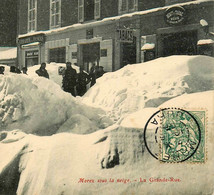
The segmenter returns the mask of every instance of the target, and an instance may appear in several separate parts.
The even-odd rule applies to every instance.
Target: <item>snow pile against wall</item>
[[[11,48],[9,49],[4,51],[0,51],[0,60],[11,59],[15,59],[17,56],[17,48]]]
[[[106,73],[102,78],[98,79],[96,84],[87,92],[83,98],[84,103],[105,109],[109,111],[109,115],[117,120],[122,116],[147,107],[155,107],[172,98],[183,94],[210,90],[214,89],[214,58],[203,56],[170,56],[172,57],[160,58],[149,62],[133,65],[129,65],[113,73]]]
[[[152,157],[144,147],[142,135],[144,125],[154,108],[144,108],[138,116],[142,118],[140,126],[124,125],[126,119],[118,126],[113,126],[101,131],[86,135],[77,135],[64,133],[46,137],[40,137],[33,135],[27,135],[19,131],[4,132],[0,133],[0,155],[9,157],[0,161],[0,192],[3,194],[10,187],[15,190],[14,183],[17,189],[17,194],[103,194],[140,194],[152,194],[174,194],[174,192],[181,194],[212,194],[213,190],[213,174],[214,169],[213,165],[214,155],[213,144],[210,140],[207,143],[208,152],[209,156],[206,163],[202,164],[185,163],[161,163]],[[214,95],[214,91],[201,92],[203,93],[186,94],[166,102],[162,106],[185,107],[194,108],[195,106],[210,110],[207,114],[208,119],[207,136],[211,141],[214,138],[213,129],[214,114],[212,109],[214,105],[213,99]],[[180,179],[180,182],[150,182],[149,178],[172,178],[176,179]],[[20,182],[12,182],[11,178],[16,178]],[[115,182],[109,182],[110,177]],[[144,178],[148,182],[141,182]],[[104,182],[98,182],[99,179]]]
[[[28,133],[37,133],[40,135],[50,135],[57,132],[72,131],[76,133],[89,133],[105,127],[112,123],[107,118],[102,115],[106,114],[102,110],[93,108],[83,105],[74,98],[69,93],[65,93],[57,84],[50,80],[38,76],[31,78],[27,75],[19,74],[11,74],[10,75],[0,76],[0,130],[10,130],[19,128]],[[79,119],[74,120],[75,118]]]

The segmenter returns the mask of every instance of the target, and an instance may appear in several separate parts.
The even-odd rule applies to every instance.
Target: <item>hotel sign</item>
[[[39,53],[39,51],[38,50],[35,50],[31,51],[26,51],[25,56],[26,54],[26,58],[29,58],[38,57]]]
[[[23,45],[31,43],[36,42],[44,43],[45,41],[45,34],[39,34],[31,36],[20,38],[18,39],[18,43],[19,45]]]
[[[129,43],[133,43],[133,39],[134,35],[133,29],[118,29],[117,32],[117,37],[120,42]]]
[[[172,7],[166,10],[165,15],[165,20],[167,24],[171,25],[175,25],[183,23],[186,17],[185,14],[185,9],[183,7],[177,6],[176,7]]]

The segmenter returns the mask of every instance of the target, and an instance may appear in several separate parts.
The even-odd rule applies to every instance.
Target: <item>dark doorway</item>
[[[121,68],[128,64],[135,64],[136,62],[136,37],[134,37],[134,39],[132,43],[122,43],[122,48],[121,46],[122,52],[122,57]]]
[[[100,45],[99,41],[98,43],[85,44],[81,45],[83,46],[83,60],[84,70],[89,71],[90,69],[90,65],[91,67],[92,63],[95,63],[97,65],[99,65],[100,55]]]
[[[34,58],[26,58],[25,62],[25,66],[28,67],[35,66],[33,65],[38,65],[38,57]]]
[[[83,21],[89,21],[94,19],[94,8],[95,4],[94,6],[94,0],[85,0],[84,5],[85,5],[84,12],[85,20]]]
[[[49,54],[50,58],[49,59],[49,63],[52,62],[61,63],[65,63],[66,59],[66,48],[64,47],[60,47],[62,48],[54,48],[49,50]]]
[[[162,36],[163,50],[162,56],[179,55],[196,55],[197,53],[197,31],[189,31],[187,32],[183,32],[170,34],[164,35]]]

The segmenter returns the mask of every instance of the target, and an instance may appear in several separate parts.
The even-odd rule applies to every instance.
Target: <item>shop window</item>
[[[50,3],[50,28],[55,28],[60,27],[61,19],[61,0],[51,0]]]
[[[90,21],[90,20],[99,19],[100,17],[100,0],[78,0],[78,18],[79,22]]]
[[[50,58],[49,62],[64,63],[65,63],[66,59],[66,48],[64,47],[60,47],[62,48],[58,48],[50,49],[50,53],[49,54]]]
[[[138,0],[119,0],[119,14],[127,13],[131,12],[139,10],[138,9]]]
[[[36,18],[37,4],[37,0],[28,0],[28,32],[35,31],[36,29]]]

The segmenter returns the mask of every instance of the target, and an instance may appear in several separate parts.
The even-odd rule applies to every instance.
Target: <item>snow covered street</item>
[[[0,194],[49,195],[61,194],[65,195],[78,194],[185,194],[212,194],[214,189],[214,165],[214,145],[212,141],[214,137],[214,58],[202,56],[173,56],[150,61],[145,63],[129,65],[115,72],[105,73],[97,82],[84,96],[75,98],[61,89],[61,77],[57,72],[59,64],[48,64],[47,69],[50,75],[50,80],[36,76],[35,71],[38,67],[29,68],[28,75],[10,73],[6,68],[5,76],[0,76],[0,153],[2,157],[0,163]],[[171,107],[193,110],[202,109],[206,110],[206,162],[200,164],[188,162],[178,163],[163,163],[152,157],[145,147],[144,137],[144,128],[149,118],[160,109]]]

